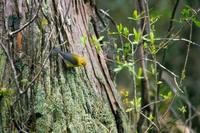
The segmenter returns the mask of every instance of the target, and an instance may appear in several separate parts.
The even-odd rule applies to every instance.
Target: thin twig
[[[48,59],[51,54],[52,49],[54,48],[52,47],[49,53],[44,60],[41,67],[39,71],[36,75],[26,87],[24,91],[20,93],[19,97],[17,98],[13,104],[14,106],[15,104],[18,100],[19,100],[21,95],[25,94],[35,81],[39,76],[41,73],[44,67],[45,66]],[[54,30],[52,30],[49,36],[50,39],[51,34],[52,36],[53,31]],[[47,43],[46,48],[44,49],[48,49],[47,48],[49,44],[50,43]],[[47,50],[43,50],[45,51]]]
[[[183,41],[191,44],[192,45],[200,47],[200,44],[197,43],[187,39],[183,38],[155,38],[156,41],[166,40],[173,41]]]
[[[144,114],[141,112],[140,113],[141,115],[149,121],[150,121],[150,123],[156,127],[159,132],[160,132],[160,130],[158,126],[149,118]],[[146,133],[146,131],[144,132]]]
[[[176,2],[173,9],[170,20],[168,29],[167,33],[168,32],[167,38],[171,36],[170,32],[172,31],[173,25],[173,21],[174,23],[173,18],[174,20],[175,16],[179,3],[180,0],[176,0]],[[161,63],[164,64],[165,64],[165,61],[167,53],[167,49],[165,48],[163,52],[162,60]],[[160,95],[160,84],[157,85],[156,100],[158,101],[160,98],[159,99]],[[158,108],[156,104],[154,107],[154,114],[156,118],[156,120],[159,126],[158,117],[157,119],[158,112],[157,110]],[[160,70],[158,75],[157,80],[159,81],[161,80],[162,70]]]
[[[167,109],[162,116],[158,121],[159,121],[163,120],[165,116],[166,116],[170,109],[170,108],[172,105],[176,96],[176,93],[174,97],[173,97],[171,102]],[[153,125],[152,122],[150,126],[149,124],[149,127],[147,128],[147,132],[152,125]]]
[[[191,42],[188,42],[187,51],[184,64],[182,71],[180,82],[181,87],[182,85],[182,83],[185,77],[185,73],[188,60],[190,50]],[[191,21],[190,27],[189,40],[193,39],[192,38],[192,34],[193,30],[192,26],[192,22]]]
[[[175,94],[170,103],[170,104],[167,109],[164,113],[160,118],[159,121],[164,119],[165,117],[169,111],[171,107],[175,100],[175,97],[178,95]]]
[[[159,100],[161,101],[156,101],[152,102],[147,105],[143,106],[141,109],[142,110],[148,106],[155,104],[160,103],[166,100]]]
[[[25,88],[23,92],[22,91],[13,103],[12,106],[13,106],[18,102],[16,101],[20,100],[21,95],[25,94],[35,81],[39,76],[41,73],[47,61],[47,60],[49,57],[53,48],[52,48],[46,58],[45,58],[39,71],[36,75],[31,81]],[[49,35],[47,40],[50,40],[50,36],[51,37],[53,33],[53,29],[52,29]],[[47,44],[44,51],[47,51],[47,49],[49,45],[49,41],[47,41]]]
[[[10,55],[7,49],[3,43],[1,41],[0,44],[4,51],[9,61],[13,72],[14,78],[15,83],[18,91],[20,92],[20,88],[17,76],[17,73],[14,65],[13,60],[10,56]]]
[[[113,18],[105,11],[102,9],[98,10],[103,14],[105,15],[105,17],[109,19],[114,26],[115,26],[116,30],[118,30],[117,27],[117,25]],[[119,34],[119,38],[122,48],[123,50],[124,48],[123,49],[124,46],[124,42],[121,34]]]
[[[39,71],[36,75],[26,87],[24,91],[21,92],[19,96],[15,101],[13,104],[14,105],[21,97],[20,96],[24,94],[28,91],[28,87],[29,89],[32,85],[34,83],[41,73],[44,67],[45,66],[48,59],[51,53],[50,51],[49,53],[45,59]],[[51,50],[52,52],[53,47]]]
[[[167,68],[157,61],[146,58],[141,58],[143,59],[139,59],[134,62],[134,64],[135,64],[141,60],[144,60],[152,62],[157,64],[161,69],[161,70],[165,70],[166,71],[173,76],[177,78],[178,78],[178,76]]]

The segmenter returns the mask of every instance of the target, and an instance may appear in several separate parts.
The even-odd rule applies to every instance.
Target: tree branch
[[[4,51],[9,61],[13,72],[14,78],[15,83],[18,91],[20,92],[20,88],[17,76],[17,73],[14,65],[13,60],[10,56],[10,55],[7,49],[3,43],[1,41],[0,44]]]
[[[147,56],[144,50],[143,44],[145,43],[143,42],[141,42],[138,47],[139,52],[140,66],[142,70],[142,74],[143,78],[141,80],[141,107],[145,106],[149,104],[149,84],[148,77],[146,71],[146,61],[144,60],[146,57]],[[150,26],[149,13],[148,4],[146,0],[138,0],[138,9],[140,14],[142,14],[144,12],[145,17],[141,19],[139,24],[140,30],[142,33],[142,35],[149,34],[150,32]],[[142,126],[144,122],[145,118],[145,116],[141,114],[140,113],[140,117],[137,123],[137,129],[138,133],[141,133],[142,131]],[[150,106],[148,106],[141,111],[145,113],[146,112],[148,116],[151,111],[151,110]]]

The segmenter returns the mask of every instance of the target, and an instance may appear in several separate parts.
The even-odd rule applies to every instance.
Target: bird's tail
[[[56,54],[61,53],[61,50],[60,49],[55,47],[55,48],[52,49],[52,54]]]

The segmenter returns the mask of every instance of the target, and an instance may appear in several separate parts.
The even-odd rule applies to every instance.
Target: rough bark
[[[9,96],[9,105],[3,105],[5,108],[0,113],[4,115],[0,121],[1,126],[4,132],[9,132],[16,130],[23,132],[30,130],[38,132],[60,132],[58,133],[70,132],[74,133],[81,132],[86,132],[90,133],[95,132],[128,132],[128,128],[126,127],[125,118],[119,105],[116,97],[115,88],[112,82],[101,50],[97,52],[93,44],[91,39],[93,35],[99,37],[95,30],[95,24],[90,20],[96,21],[96,16],[94,6],[91,1],[75,0],[62,0],[40,1],[18,1],[6,0],[4,4],[5,27],[7,34],[3,36],[7,39],[1,38],[1,52],[3,53],[0,57],[2,59],[0,72],[1,84],[6,88],[13,88],[13,90],[17,90],[15,94],[8,94],[13,96],[11,99]],[[87,66],[68,69],[64,66],[62,60],[58,57],[50,54],[53,47],[59,47],[63,51],[67,51],[78,54],[85,57],[87,61]],[[81,44],[81,37],[86,36],[86,44]],[[41,114],[40,118],[35,114]],[[2,98],[7,99],[6,96]]]

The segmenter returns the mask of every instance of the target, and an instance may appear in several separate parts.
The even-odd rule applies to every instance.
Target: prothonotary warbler
[[[67,68],[77,67],[81,66],[85,66],[86,64],[86,60],[85,58],[73,53],[66,52],[62,52],[59,48],[54,48],[52,51],[53,54],[57,54],[61,57],[65,64]]]

